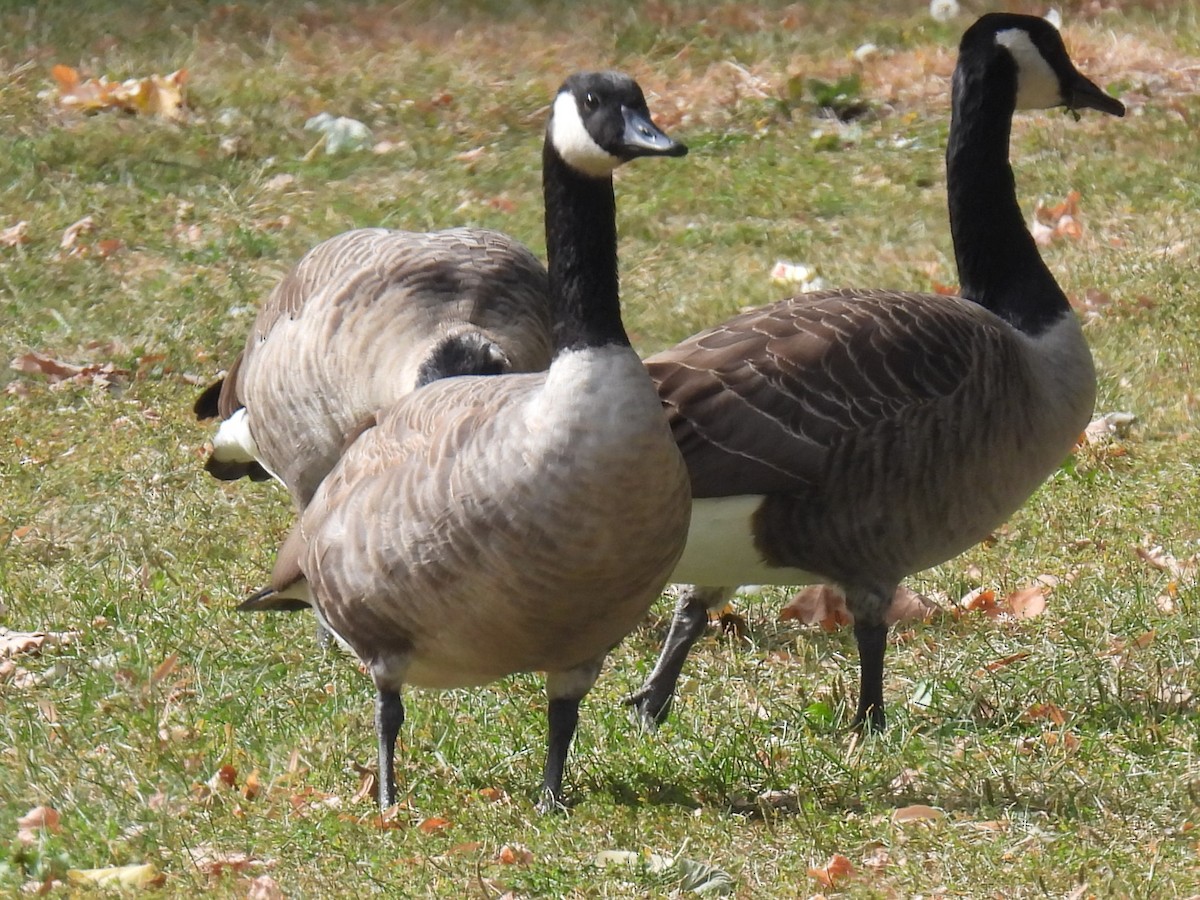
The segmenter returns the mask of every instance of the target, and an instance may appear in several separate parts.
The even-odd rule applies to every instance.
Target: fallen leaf
[[[232,764],[225,764],[220,767],[207,782],[209,788],[213,790],[223,789],[232,790],[236,788],[237,774],[237,770]]]
[[[959,600],[959,606],[964,610],[982,613],[995,616],[999,614],[994,590],[981,587],[969,592]]]
[[[66,874],[70,884],[106,887],[135,888],[143,889],[162,885],[165,881],[165,876],[152,864],[147,863],[90,869],[69,869]]]
[[[533,853],[526,848],[520,845],[506,845],[502,846],[497,855],[498,862],[505,865],[520,865],[525,866],[532,863],[534,858]]]
[[[1027,721],[1049,720],[1056,725],[1065,725],[1066,716],[1062,709],[1053,703],[1040,703],[1032,705],[1024,711],[1021,717]]]
[[[1005,599],[1004,603],[1009,613],[1015,618],[1020,620],[1031,619],[1041,615],[1046,610],[1046,600],[1045,589],[1040,586],[1034,586],[1021,589],[1009,594]]]
[[[27,845],[37,842],[39,832],[44,830],[53,833],[61,832],[61,818],[59,813],[50,806],[38,806],[31,809],[24,815],[17,819],[18,831],[17,839],[19,843]]]
[[[1078,220],[1078,207],[1080,196],[1079,191],[1071,190],[1063,202],[1054,206],[1046,206],[1040,199],[1036,205],[1031,230],[1036,242],[1043,246],[1050,245],[1058,236],[1077,240],[1082,234],[1082,227]]]
[[[1131,426],[1136,421],[1136,417],[1133,413],[1115,411],[1100,416],[1091,421],[1084,431],[1084,436],[1086,444],[1096,444],[1106,442],[1115,437],[1122,437],[1127,434]]]
[[[927,621],[938,615],[941,611],[940,607],[929,598],[902,585],[897,589],[887,610],[885,620],[888,625],[894,625],[906,621]]]
[[[927,821],[936,821],[942,819],[945,815],[943,810],[926,805],[916,804],[894,810],[891,818],[892,824],[902,824]]]
[[[457,161],[472,164],[481,159],[487,151],[486,146],[480,146],[470,150],[464,151],[454,154],[453,159]]]
[[[422,833],[429,834],[435,834],[446,830],[452,827],[452,823],[447,819],[435,816],[423,819],[417,826]]]
[[[80,636],[80,632],[71,631],[67,632],[17,632],[0,626],[0,658],[7,658],[22,654],[37,654],[45,647],[64,646],[69,645]],[[24,537],[31,529],[27,526],[13,530],[13,537],[17,538]]]
[[[833,631],[850,623],[852,619],[846,606],[844,596],[837,588],[827,585],[819,584],[805,587],[794,595],[782,608],[779,616],[781,620],[794,620],[807,625],[818,624],[826,631]]]
[[[22,220],[0,231],[0,247],[14,247],[30,242],[27,234],[29,222]]]
[[[155,685],[164,679],[173,672],[177,665],[178,661],[178,654],[171,654],[157,667],[151,675],[149,681],[150,685]]]
[[[104,76],[84,80],[75,68],[59,64],[51,68],[51,74],[58,86],[57,104],[65,109],[87,113],[107,111],[120,111],[140,115],[153,116],[178,123],[186,118],[184,91],[188,73],[181,69],[164,76],[156,74],[140,78],[132,78],[120,83],[111,82]]]
[[[268,875],[260,875],[250,881],[245,900],[284,900],[285,895],[272,877]]]
[[[217,878],[228,872],[243,873],[253,868],[270,868],[275,866],[275,861],[261,859],[243,851],[224,851],[207,844],[197,846],[189,851],[190,861],[201,872],[211,878]]]
[[[1020,651],[1020,652],[995,660],[987,664],[983,668],[983,672],[993,672],[1012,664],[1031,657],[1030,651]]]
[[[67,250],[71,250],[76,244],[81,235],[93,232],[95,225],[94,219],[90,214],[72,224],[65,230],[60,241],[60,249]]]
[[[840,854],[833,854],[824,867],[811,867],[807,868],[807,874],[826,887],[835,887],[838,880],[843,880],[854,875],[855,871],[854,867],[848,858]]]
[[[252,770],[250,774],[246,779],[242,789],[242,794],[245,799],[250,800],[254,800],[258,798],[262,791],[262,786],[258,768]]]
[[[505,802],[509,799],[507,794],[503,791],[499,789],[491,787],[487,787],[479,790],[478,794],[483,799],[490,803]]]

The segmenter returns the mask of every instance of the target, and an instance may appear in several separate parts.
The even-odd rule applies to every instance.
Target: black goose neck
[[[1066,298],[1042,258],[1022,216],[1009,157],[1011,126],[1016,101],[1017,75],[1015,62],[1002,50],[995,51],[985,66],[961,61],[954,75],[951,125],[946,158],[950,222],[962,296],[984,306],[1019,329],[1034,336],[1050,326],[1071,308]]]
[[[630,345],[620,316],[615,201],[611,176],[593,177],[578,172],[564,161],[548,139],[543,151],[543,182],[550,297],[554,308],[554,343],[556,352],[615,344]]]

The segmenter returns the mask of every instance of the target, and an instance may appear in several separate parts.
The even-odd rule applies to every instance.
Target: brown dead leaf
[[[818,881],[822,886],[830,888],[835,887],[837,882],[852,877],[855,873],[855,868],[848,858],[841,854],[833,854],[825,866],[819,867],[812,866],[807,869],[807,874],[812,878]]]
[[[929,598],[902,585],[897,588],[886,614],[885,620],[888,625],[893,625],[906,621],[928,621],[938,615],[941,611],[940,607]]]
[[[149,681],[150,685],[156,685],[172,673],[176,668],[178,661],[178,654],[171,654],[157,667],[151,675]]]
[[[220,767],[207,782],[208,787],[214,791],[221,790],[231,790],[236,789],[237,775],[237,770],[232,764],[225,764]]]
[[[1004,604],[1013,618],[1021,620],[1034,618],[1041,615],[1046,610],[1046,595],[1044,587],[1037,585],[1018,590],[1011,593],[1005,598]]]
[[[1031,657],[1030,651],[1020,651],[1020,652],[995,660],[982,667],[982,671],[987,672],[993,672],[1012,664]]]
[[[242,789],[242,794],[245,799],[250,800],[254,800],[258,798],[262,791],[262,786],[258,769],[254,768],[246,779]]]
[[[997,605],[995,591],[987,588],[980,587],[969,592],[959,600],[959,606],[964,610],[983,613],[990,616],[999,615],[1001,611]]]
[[[60,249],[65,250],[72,250],[76,245],[80,236],[92,232],[95,227],[94,217],[88,215],[69,226],[64,232],[60,241]]]
[[[1078,239],[1082,234],[1082,227],[1078,219],[1078,207],[1080,196],[1079,191],[1071,190],[1063,202],[1053,206],[1047,206],[1039,200],[1036,206],[1031,231],[1037,243],[1046,247],[1059,237]]]
[[[921,804],[916,804],[897,809],[893,813],[891,818],[892,824],[904,824],[916,822],[936,821],[944,818],[945,814],[941,809]]]
[[[452,823],[444,817],[433,816],[423,819],[417,826],[418,830],[425,834],[435,834],[446,830],[452,827]]]
[[[204,843],[190,850],[191,862],[200,872],[212,878],[218,878],[227,872],[243,873],[253,868],[270,868],[275,865],[275,861],[261,859],[243,851],[225,851]]]
[[[14,247],[30,242],[27,234],[29,222],[22,220],[0,231],[0,247]]]
[[[250,881],[247,889],[246,900],[285,900],[285,896],[276,881],[270,875],[260,875]]]
[[[1053,703],[1038,703],[1032,705],[1022,713],[1022,718],[1027,721],[1047,720],[1056,725],[1065,725],[1066,716],[1062,709]]]
[[[133,78],[119,83],[111,82],[104,76],[84,80],[75,68],[61,64],[53,67],[51,73],[58,87],[57,104],[64,109],[91,114],[106,111],[119,111],[133,114],[158,117],[169,121],[180,122],[186,118],[184,92],[188,72],[182,69],[165,76],[156,74],[141,78]]]
[[[36,842],[40,831],[55,833],[61,832],[61,818],[59,813],[50,806],[38,806],[31,809],[24,815],[17,819],[18,831],[17,838],[18,842],[24,845],[30,845]]]
[[[79,632],[72,631],[66,632],[21,632],[11,631],[4,627],[0,627],[0,659],[7,658],[22,654],[39,654],[43,648],[68,645],[81,636]],[[29,526],[14,530],[13,537],[22,537],[30,532]]]
[[[885,846],[877,845],[864,854],[862,862],[863,866],[872,869],[877,873],[881,873],[886,869],[890,862],[890,852]]]
[[[509,798],[505,791],[492,787],[489,787],[478,790],[478,795],[487,802],[492,803],[507,802]]]
[[[534,857],[533,853],[523,846],[518,844],[514,845],[506,845],[502,846],[497,855],[497,861],[502,864],[507,865],[518,865],[525,866],[530,865],[533,861]]]
[[[808,625],[819,624],[824,631],[834,631],[852,622],[850,614],[846,607],[844,595],[836,588],[829,585],[820,584],[808,586],[799,591],[785,604],[780,613],[780,620],[795,620]]]

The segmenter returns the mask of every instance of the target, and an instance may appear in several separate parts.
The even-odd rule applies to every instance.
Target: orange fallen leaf
[[[839,879],[843,880],[855,874],[855,868],[848,858],[841,854],[833,854],[824,867],[811,867],[807,868],[807,874],[826,887],[834,887]]]
[[[533,853],[526,848],[520,845],[506,845],[502,846],[497,856],[497,860],[502,864],[509,865],[520,865],[525,866],[531,864],[534,858]]]
[[[986,664],[983,668],[984,672],[993,672],[1012,664],[1031,657],[1030,651],[1021,651],[999,659]]]
[[[492,787],[488,787],[479,790],[479,796],[488,802],[493,803],[508,801],[508,795],[503,791]]]
[[[446,830],[453,826],[449,820],[442,817],[433,816],[423,819],[417,826],[422,833],[429,834],[435,834]]]
[[[231,790],[236,788],[237,774],[237,770],[232,764],[225,764],[220,767],[208,781],[208,787],[214,790],[225,788]]]
[[[1048,720],[1057,725],[1065,724],[1066,716],[1062,709],[1053,703],[1040,703],[1032,705],[1023,712],[1022,718],[1028,721]]]
[[[150,684],[155,685],[164,679],[174,671],[178,662],[178,654],[171,654],[163,660],[150,676]]]
[[[185,118],[184,86],[187,80],[187,71],[181,69],[164,76],[156,74],[141,78],[132,78],[120,83],[111,82],[104,76],[84,80],[75,68],[59,64],[50,69],[58,90],[57,104],[65,109],[87,113],[118,111],[142,115],[150,115],[177,122]]]
[[[28,845],[36,842],[39,832],[44,830],[53,833],[61,832],[61,818],[59,813],[50,806],[38,806],[31,809],[24,816],[17,818],[18,832],[17,839],[19,843]]]
[[[248,800],[255,800],[263,791],[258,768],[255,768],[246,779],[242,789],[242,795]]]
[[[970,591],[959,600],[959,604],[964,610],[978,612],[994,616],[999,614],[994,590],[980,587]]]

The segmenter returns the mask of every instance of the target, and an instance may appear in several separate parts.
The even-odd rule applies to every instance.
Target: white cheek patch
[[[608,176],[621,164],[621,160],[598,145],[588,132],[579,114],[575,97],[569,91],[558,94],[554,103],[550,136],[551,142],[564,161],[573,168],[592,177]]]
[[[1017,28],[996,32],[996,43],[1006,48],[1017,63],[1018,88],[1016,102],[1016,109],[1043,109],[1063,105],[1064,101],[1058,76],[1036,47],[1025,30]]]

